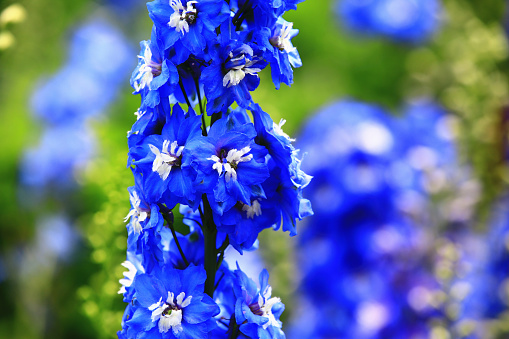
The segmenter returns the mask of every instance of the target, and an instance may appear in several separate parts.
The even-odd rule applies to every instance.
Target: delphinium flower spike
[[[301,63],[298,53],[291,40],[299,31],[281,17],[289,9],[296,9],[297,0],[271,2],[254,0],[155,0],[147,4],[150,17],[154,23],[150,40],[142,42],[137,66],[131,78],[134,93],[141,95],[141,105],[135,114],[137,118],[128,134],[128,165],[134,174],[135,186],[128,188],[132,207],[126,218],[128,233],[127,269],[120,292],[128,303],[119,333],[119,338],[285,338],[279,317],[285,308],[280,299],[271,295],[267,270],[261,271],[259,288],[238,266],[231,269],[223,259],[227,248],[232,247],[240,253],[255,250],[258,245],[258,234],[265,228],[282,229],[293,235],[297,234],[296,221],[312,213],[310,203],[301,195],[311,178],[300,169],[299,153],[292,144],[293,140],[271,118],[252,98],[250,92],[255,90],[260,83],[259,73],[270,63],[275,87],[279,89],[281,82],[291,86],[293,79],[293,67],[300,67]]]

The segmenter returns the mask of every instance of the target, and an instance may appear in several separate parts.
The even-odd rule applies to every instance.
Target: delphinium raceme
[[[258,233],[266,228],[281,229],[295,235],[297,221],[312,213],[309,201],[302,198],[302,191],[311,179],[300,168],[300,159],[290,137],[281,130],[285,120],[277,123],[253,101],[250,92],[256,89],[260,81],[258,74],[270,63],[273,82],[278,89],[282,82],[290,86],[293,80],[293,68],[301,65],[298,53],[290,40],[299,32],[281,16],[287,11],[295,8],[299,0],[268,1],[254,0],[158,0],[147,3],[149,15],[154,23],[150,40],[142,41],[138,64],[131,78],[134,94],[141,94],[141,105],[135,113],[137,120],[128,134],[128,164],[134,175],[135,185],[129,188],[131,209],[127,216],[128,244],[125,279],[121,279],[124,301],[128,303],[118,337],[126,338],[284,338],[280,316],[285,307],[279,298],[272,296],[268,271],[262,270],[256,283],[237,267],[230,267],[223,261],[226,248],[231,246],[241,253],[256,249]],[[177,208],[182,216],[184,227],[174,215]]]
[[[475,189],[458,164],[452,129],[455,120],[438,105],[428,100],[419,100],[406,107],[403,118],[396,119],[377,106],[349,100],[344,100],[326,107],[308,122],[299,137],[299,145],[308,153],[304,169],[315,177],[306,191],[314,206],[315,214],[303,228],[299,237],[298,260],[303,278],[300,284],[299,308],[295,310],[289,334],[301,338],[428,338],[433,330],[431,323],[434,319],[445,319],[444,306],[436,302],[443,293],[443,284],[435,276],[433,260],[437,248],[443,248],[435,242],[440,239],[454,236],[455,232],[445,233],[444,229],[466,228],[475,199]],[[305,323],[300,320],[307,316]]]

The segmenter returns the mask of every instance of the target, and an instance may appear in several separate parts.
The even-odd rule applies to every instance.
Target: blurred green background
[[[126,233],[123,219],[130,209],[127,187],[133,184],[132,174],[125,166],[127,153],[126,132],[135,120],[134,113],[139,105],[139,98],[132,95],[127,75],[120,95],[101,117],[90,122],[97,135],[99,154],[84,170],[79,178],[80,188],[67,198],[66,206],[72,206],[68,213],[76,222],[82,239],[70,260],[28,270],[22,266],[38,255],[32,249],[36,233],[35,224],[42,214],[58,210],[61,204],[58,199],[49,199],[38,206],[27,206],[19,192],[19,164],[23,150],[37,143],[41,128],[31,115],[29,101],[37,81],[56,72],[66,61],[70,30],[94,15],[105,18],[121,29],[137,53],[139,40],[149,39],[151,23],[142,3],[127,24],[116,13],[106,12],[98,1],[80,0],[28,0],[24,1],[0,1],[0,12],[14,3],[22,9],[16,20],[0,19],[0,138],[1,142],[0,181],[0,301],[0,338],[114,338],[125,306],[117,292],[123,269],[119,264],[125,259]],[[301,31],[293,41],[303,61],[303,67],[295,71],[294,86],[274,90],[268,71],[263,72],[260,88],[254,92],[254,98],[276,120],[286,118],[285,131],[294,137],[305,118],[334,99],[349,97],[383,106],[394,113],[411,97],[430,96],[460,117],[460,154],[473,165],[475,174],[482,183],[483,192],[477,215],[479,229],[489,215],[489,206],[509,182],[509,173],[506,163],[507,126],[501,123],[504,109],[508,103],[508,46],[505,31],[505,1],[499,0],[445,1],[446,14],[442,28],[432,40],[421,46],[404,45],[378,38],[360,38],[343,31],[334,14],[334,1],[308,0],[284,17]],[[295,266],[292,260],[292,239],[281,233],[268,235],[262,232],[260,247],[269,270],[275,295],[281,296],[287,306],[286,317],[291,311]],[[132,68],[136,67],[137,57],[132,54]]]

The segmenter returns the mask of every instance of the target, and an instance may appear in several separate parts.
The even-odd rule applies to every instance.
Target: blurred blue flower
[[[341,22],[345,27],[353,32],[370,35],[381,35],[397,41],[413,43],[421,43],[429,38],[436,32],[440,25],[442,10],[442,6],[440,0],[366,0],[362,1],[356,0],[339,0],[337,7],[337,12]]]
[[[52,186],[61,187],[72,187],[76,181],[76,177],[85,167],[94,154],[95,148],[95,140],[94,136],[89,129],[75,123],[67,125],[49,127],[44,131],[41,139],[38,145],[29,149],[25,152],[21,161],[20,176],[21,183],[29,187],[36,187],[40,188]]]
[[[299,238],[298,262],[303,276],[300,288],[301,298],[290,333],[299,338],[323,338],[334,337],[357,338],[392,338],[429,337],[428,321],[433,317],[440,317],[442,310],[431,306],[432,295],[441,287],[428,264],[434,247],[432,235],[441,224],[440,218],[455,215],[447,203],[440,207],[445,211],[434,220],[429,215],[433,208],[426,203],[431,195],[456,190],[455,182],[462,183],[454,143],[451,117],[438,105],[428,100],[413,101],[405,107],[403,116],[399,118],[392,117],[380,107],[344,99],[319,111],[304,127],[297,144],[307,155],[302,168],[313,177],[307,192],[316,213],[303,229]],[[455,204],[470,207],[464,200],[455,199]],[[304,324],[299,320],[305,313],[310,319]]]
[[[93,20],[78,28],[72,35],[69,58],[66,64],[54,75],[45,80],[40,81],[32,97],[31,104],[34,115],[48,124],[60,124],[75,120],[80,120],[97,114],[103,111],[107,104],[112,101],[120,85],[126,82],[129,71],[133,64],[131,48],[121,33],[106,22]]]

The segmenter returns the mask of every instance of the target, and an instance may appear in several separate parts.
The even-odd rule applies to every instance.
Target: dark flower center
[[[188,23],[189,24],[194,24],[197,18],[197,12],[189,11],[187,13],[186,11],[184,18]]]
[[[250,303],[249,307],[253,314],[261,316],[263,316],[263,312],[260,307],[258,303],[259,302],[255,302],[251,304]]]

